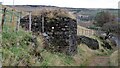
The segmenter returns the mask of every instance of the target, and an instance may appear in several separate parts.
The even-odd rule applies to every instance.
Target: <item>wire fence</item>
[[[16,31],[20,30],[19,29],[20,23],[20,19],[25,16],[30,14],[30,12],[25,12],[16,10],[12,8],[6,6],[0,5],[1,9],[0,7],[0,13],[1,17],[0,18],[1,18],[0,22],[1,26],[2,27],[8,31],[12,30],[11,29],[11,28]],[[80,26],[77,28],[78,32],[77,30],[78,35],[92,36],[97,32],[95,31],[90,29],[84,28],[81,26]],[[30,28],[32,27],[30,27],[31,23],[30,22],[29,27]],[[28,17],[31,18],[31,17],[32,16]],[[6,27],[7,25],[7,29]],[[2,23],[1,24],[1,22],[2,22]],[[1,29],[0,28],[0,30],[1,30]],[[32,29],[30,29],[30,30],[31,30]]]
[[[80,26],[78,26],[77,31],[78,29],[77,33],[78,35],[82,35],[90,37],[91,36],[95,35],[96,33],[96,31],[91,29],[88,29],[84,27]]]
[[[0,10],[1,19],[1,23],[0,23],[2,28],[1,28],[3,31],[3,27],[4,28],[8,30],[11,28],[14,30],[18,30],[17,31],[19,30],[20,22],[20,18],[23,16],[27,15],[29,13],[25,12],[16,10],[16,9],[5,6],[1,5],[2,8]],[[5,27],[6,25],[7,27],[8,28]]]

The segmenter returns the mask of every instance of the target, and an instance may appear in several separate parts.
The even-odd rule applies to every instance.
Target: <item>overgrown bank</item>
[[[5,29],[2,34],[3,35],[2,38],[3,41],[2,44],[3,59],[2,57],[3,66],[7,66],[10,65],[15,66],[13,65],[21,66],[25,66],[29,65],[34,66],[86,66],[88,65],[87,61],[94,55],[96,54],[103,55],[107,54],[108,52],[107,53],[105,52],[101,53],[103,52],[100,50],[93,50],[89,48],[89,47],[84,44],[82,44],[78,45],[78,50],[77,48],[78,53],[75,56],[71,57],[73,56],[68,56],[64,54],[56,52],[54,52],[54,53],[44,49],[43,45],[45,45],[43,36],[41,35],[40,35],[35,38],[33,34],[32,36],[32,33],[27,32],[23,30],[21,30],[17,32],[11,32],[13,31],[7,32]]]
[[[90,37],[92,38],[86,37],[80,37],[80,39],[76,41],[80,41],[80,43],[76,46],[78,47],[77,50],[78,53],[74,56],[69,56],[62,53],[56,52],[52,52],[48,49],[44,49],[44,46],[47,45],[44,38],[42,34],[36,35],[38,36],[31,34],[33,33],[27,32],[25,31],[21,29],[21,30],[17,32],[11,31],[12,30],[7,27],[9,26],[5,26],[2,35],[3,35],[2,38],[3,42],[2,43],[2,47],[3,57],[2,62],[3,60],[3,66],[6,66],[10,65],[15,66],[13,65],[20,66],[85,66],[89,65],[88,61],[92,58],[97,55],[98,56],[108,56],[113,52],[110,44],[104,40],[100,38],[95,36],[96,37]],[[51,47],[51,50],[56,49]],[[49,27],[52,29],[53,26]],[[52,23],[55,21],[50,22]],[[60,23],[62,21],[58,22]],[[63,19],[65,18],[60,18]],[[63,44],[58,44],[61,45]],[[61,19],[57,19],[59,20]],[[37,27],[36,28],[37,30]],[[91,47],[93,48],[90,48]]]

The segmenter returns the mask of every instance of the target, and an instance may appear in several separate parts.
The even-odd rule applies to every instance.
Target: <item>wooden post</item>
[[[16,26],[15,25],[15,24],[14,17],[15,19],[14,14],[14,8],[12,11],[12,27]]]
[[[29,11],[29,31],[31,31],[31,27],[32,23],[31,18],[31,11]]]
[[[5,7],[3,10],[2,20],[1,27],[2,25],[2,29],[3,31],[3,26],[5,21],[6,9]]]
[[[78,18],[78,13],[76,16],[77,25],[79,23]]]
[[[89,32],[89,36],[91,36],[90,32],[91,33],[92,33],[90,29]]]
[[[82,31],[81,35],[84,35],[84,29],[82,29]]]
[[[20,22],[21,16],[21,12],[19,12],[17,23],[16,27],[16,31],[19,31]]]
[[[86,33],[87,31],[85,28],[85,36],[88,34]]]
[[[44,34],[44,15],[42,15],[42,31]]]

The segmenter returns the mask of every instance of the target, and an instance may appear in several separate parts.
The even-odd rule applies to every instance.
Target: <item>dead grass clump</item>
[[[44,10],[34,11],[33,10],[32,15],[41,15],[51,18],[56,18],[58,16],[64,17],[68,17],[74,19],[76,19],[74,14],[73,14],[70,12],[66,10],[60,9],[42,9]]]
[[[113,66],[118,66],[118,59],[119,61],[118,56],[118,50],[113,53],[112,54],[110,57],[110,64]]]

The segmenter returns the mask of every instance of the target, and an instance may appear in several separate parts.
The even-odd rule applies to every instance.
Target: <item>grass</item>
[[[102,40],[98,37],[94,35],[95,32],[92,30],[82,27],[78,25],[77,28],[78,26],[78,33],[76,34],[81,35],[85,35],[86,36],[97,40],[99,44],[99,49],[97,50],[92,51],[97,55],[100,56],[109,55],[107,56],[112,55],[110,54],[114,51],[107,49],[106,49],[101,45],[105,43],[103,43],[103,40]],[[91,32],[90,36],[87,32],[87,34],[83,31],[86,30]],[[93,35],[92,33],[93,32]],[[110,45],[111,45],[111,44],[110,43]]]
[[[36,51],[40,53],[43,58],[43,61],[42,62],[38,61],[38,56],[34,56],[34,47],[31,46],[32,41],[31,43],[29,40],[32,36],[32,34],[30,33],[28,33],[23,30],[21,30],[17,32],[11,31],[13,29],[9,29],[9,27],[5,26],[4,25],[4,29],[2,33],[2,38],[3,42],[2,43],[2,50],[1,48],[3,55],[2,53],[3,59],[2,57],[3,66],[14,65],[12,66],[17,65],[21,66],[28,65],[33,65],[37,66],[39,65],[43,66],[60,65],[58,64],[65,65],[73,65],[70,63],[74,63],[73,62],[72,58],[63,54],[59,53],[52,53],[47,51],[43,49],[42,48],[43,43],[40,42],[43,42],[41,38],[43,37],[41,37],[37,38],[37,41],[39,45],[37,47]]]
[[[102,46],[102,44],[105,44],[102,42],[106,40],[102,40],[97,36],[93,36],[90,38],[96,39],[98,41],[99,45],[99,49],[95,51],[96,53],[95,54],[99,56],[105,56],[103,55],[107,56],[110,56],[113,52],[113,50],[107,49]],[[111,44],[110,46],[112,46]]]
[[[37,42],[35,42],[39,45],[35,45],[33,42],[29,41],[33,36],[32,33],[28,32],[25,31],[21,29],[17,32],[15,31],[13,26],[7,23],[4,25],[4,29],[2,33],[2,48],[0,48],[0,51],[2,51],[2,54],[3,58],[1,59],[3,66],[24,66],[28,65],[35,66],[84,66],[88,65],[87,61],[94,55],[94,51],[87,47],[86,45],[82,44],[78,45],[78,54],[77,54],[74,56],[68,56],[64,54],[60,53],[52,53],[48,51],[43,49],[44,43],[44,38],[41,36],[37,36]],[[8,14],[7,18],[10,19]],[[40,56],[35,54],[37,54],[40,53]],[[36,48],[32,45],[34,45],[38,48]],[[64,12],[63,14],[65,14]]]
[[[118,54],[119,54],[117,49],[115,52],[111,54],[110,59],[110,65],[113,66],[118,66],[119,57]]]
[[[21,29],[21,30],[17,32],[13,31],[6,26],[4,26],[4,29],[2,35],[2,41],[3,39],[2,45],[2,49],[1,49],[3,54],[1,55],[3,56],[2,60],[3,66],[10,66],[8,65],[12,66],[16,65],[21,66],[29,65],[36,66],[73,66],[77,65],[78,66],[82,64],[84,64],[84,63],[88,58],[89,57],[92,55],[92,50],[91,50],[85,45],[79,45],[78,50],[78,54],[74,56],[68,56],[64,54],[60,53],[52,53],[48,51],[43,49],[43,45],[45,43],[43,43],[44,41],[42,37],[40,36],[37,37],[37,43],[40,45],[38,45],[36,50],[41,56],[43,60],[41,61],[38,60],[39,56],[35,56],[34,47],[31,46],[31,42],[29,40],[32,36],[32,34]]]
[[[31,60],[33,56],[29,54],[31,53],[28,52],[30,52],[28,48],[27,50],[28,46],[27,44],[26,46],[26,42],[30,42],[27,40],[32,37],[31,33],[26,33],[25,31],[21,30],[17,32],[11,31],[9,31],[13,29],[11,28],[12,29],[8,28],[10,27],[4,26],[4,29],[2,33],[2,45],[1,43],[2,47],[3,57],[2,59],[3,65],[15,65],[19,63],[19,61],[20,63],[22,59],[26,59],[25,62],[29,61],[30,58]]]
[[[92,50],[84,44],[82,44],[78,45],[78,53],[74,56],[68,56],[64,54],[56,52],[55,53],[51,53],[51,52],[44,49],[43,48],[44,42],[44,38],[41,36],[37,36],[37,45],[38,43],[36,50],[32,45],[33,43],[28,40],[31,39],[33,35],[29,32],[25,32],[24,30],[20,29],[20,31],[16,32],[13,30],[14,29],[7,26],[4,26],[4,29],[2,35],[2,49],[1,49],[3,54],[1,55],[3,56],[2,60],[3,66],[10,66],[8,65],[12,66],[16,65],[21,66],[29,65],[34,66],[86,66],[90,63],[88,63],[89,59],[95,55],[101,56],[99,55],[105,55],[107,54],[109,50],[104,50],[107,52],[101,52],[102,47],[98,50]],[[101,45],[101,40],[100,42],[99,38],[95,37],[90,37],[92,38],[96,38],[99,42]],[[36,53],[40,53],[40,56],[35,56]],[[41,57],[43,58],[40,58]]]
[[[78,54],[74,56],[68,56],[64,54],[60,53],[51,53],[47,51],[46,50],[41,53],[41,54],[45,60],[39,65],[44,66],[76,66],[85,65],[86,64],[87,66],[86,62],[88,59],[89,58],[93,55],[92,50],[90,49],[85,45],[81,44],[80,46],[79,44],[78,53]],[[90,51],[89,53],[87,52]]]

